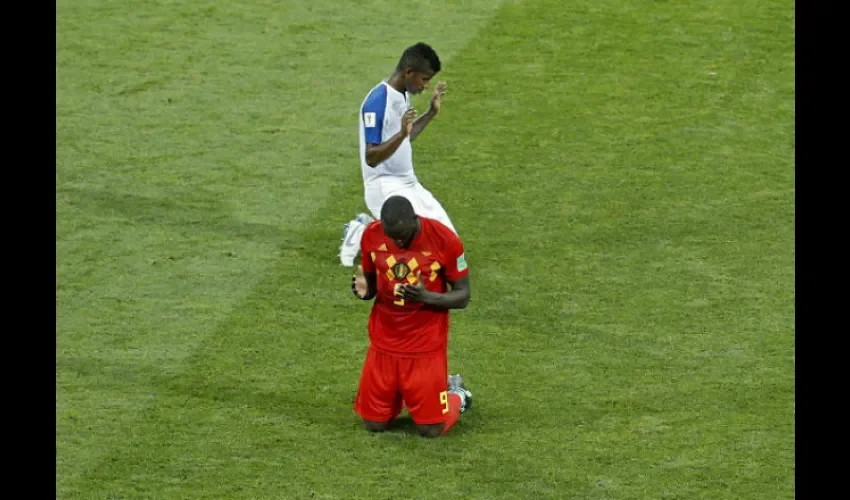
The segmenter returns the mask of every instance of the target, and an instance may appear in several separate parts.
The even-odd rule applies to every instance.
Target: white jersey
[[[372,89],[362,103],[359,115],[360,157],[364,184],[368,189],[371,184],[385,180],[404,185],[413,185],[418,182],[414,173],[410,137],[406,138],[394,153],[389,158],[372,168],[366,162],[366,144],[382,144],[401,130],[403,114],[410,108],[409,94],[399,92],[383,81]]]

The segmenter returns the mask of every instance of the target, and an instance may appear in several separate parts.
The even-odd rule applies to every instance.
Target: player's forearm
[[[404,130],[400,130],[397,134],[393,135],[390,139],[378,145],[370,146],[366,152],[366,161],[369,166],[373,168],[393,155],[402,143],[406,137]]]
[[[424,303],[435,306],[447,309],[463,309],[468,305],[470,297],[469,289],[455,289],[442,293],[433,292],[428,294],[423,301]]]
[[[436,113],[432,108],[427,112],[414,121],[411,132],[410,137],[411,142],[415,140],[416,138],[425,128],[436,115]]]
[[[366,300],[370,300],[377,296],[378,290],[377,282],[377,278],[375,273],[366,273],[367,291]]]

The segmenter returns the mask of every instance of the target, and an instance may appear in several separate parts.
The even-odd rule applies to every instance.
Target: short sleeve
[[[385,85],[381,85],[372,90],[362,106],[361,113],[362,126],[364,127],[365,142],[368,144],[380,144],[382,140],[383,127],[387,102],[387,90]]]
[[[448,237],[444,244],[445,248],[444,252],[445,266],[445,276],[447,281],[452,282],[456,281],[468,275],[468,266],[465,257],[465,252],[464,247],[460,239],[452,232],[447,230]]]
[[[374,233],[369,230],[369,226],[367,226],[361,239],[360,251],[361,257],[361,263],[364,273],[371,272],[375,272],[375,266],[369,248],[375,248],[370,243]]]

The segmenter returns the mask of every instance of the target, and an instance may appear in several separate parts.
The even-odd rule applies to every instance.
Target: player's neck
[[[400,93],[404,94],[406,90],[405,88],[403,75],[397,72],[393,72],[387,80],[387,84],[394,89]]]

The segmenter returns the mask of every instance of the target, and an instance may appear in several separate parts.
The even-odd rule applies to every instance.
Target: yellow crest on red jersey
[[[403,280],[407,277],[410,272],[410,268],[406,262],[401,261],[396,263],[392,268],[394,274],[399,280]]]

